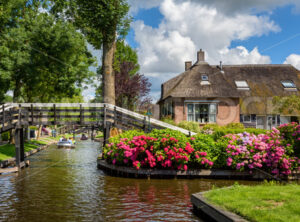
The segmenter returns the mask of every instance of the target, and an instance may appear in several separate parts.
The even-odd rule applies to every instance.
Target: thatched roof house
[[[162,84],[161,93],[161,98],[159,102],[161,109],[161,117],[166,116],[172,116],[177,123],[183,120],[196,121],[202,124],[213,122],[223,125],[233,122],[242,122],[249,126],[265,128],[285,122],[294,121],[294,116],[285,116],[278,114],[272,105],[272,100],[274,96],[279,96],[283,97],[295,94],[299,96],[300,82],[300,71],[290,65],[221,65],[217,66],[208,64],[204,58],[204,53],[201,49],[198,53],[198,60],[193,66],[191,62],[186,62],[186,71],[179,75]]]

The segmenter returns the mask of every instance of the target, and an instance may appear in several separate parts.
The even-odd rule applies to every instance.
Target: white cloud
[[[221,51],[220,52],[222,60],[225,64],[266,64],[271,63],[271,60],[269,56],[265,56],[260,54],[257,48],[255,48],[251,51],[248,51],[245,47],[241,46],[238,46],[238,47],[231,49],[226,48],[225,50]]]
[[[191,1],[165,0],[151,4],[159,7],[159,9],[164,18],[157,28],[145,25],[143,21],[137,21],[132,24],[135,34],[135,39],[139,46],[138,48],[139,62],[141,66],[141,72],[150,77],[156,77],[154,85],[161,84],[164,76],[170,76],[170,73],[175,73],[171,76],[177,75],[184,70],[184,61],[196,61],[196,53],[201,47],[206,53],[206,60],[212,64],[218,64],[221,60],[226,64],[243,64],[270,63],[271,61],[269,56],[262,55],[257,48],[249,50],[242,46],[230,48],[232,41],[237,40],[246,40],[251,37],[266,35],[272,32],[276,32],[280,31],[280,27],[271,20],[268,15],[255,15],[251,12],[251,1],[247,1],[249,10],[238,10],[229,15],[228,13],[221,9],[224,1]],[[259,6],[262,10],[264,7],[276,5],[270,1],[262,1],[266,3]],[[153,95],[160,91],[160,87],[152,87]],[[227,4],[237,3],[237,1],[230,0]],[[135,7],[138,8],[137,1],[130,1],[135,3]],[[151,7],[151,5],[144,4],[143,7]],[[279,4],[284,1],[274,0]],[[241,3],[234,7],[242,7]]]
[[[209,6],[217,9],[221,11],[225,14],[229,14],[245,12],[250,13],[270,11],[269,12],[275,8],[286,5],[291,5],[295,6],[294,11],[299,13],[300,5],[300,0],[241,0],[225,0],[227,1],[221,0],[201,0],[201,4]],[[162,0],[129,0],[129,4],[131,5],[131,11],[134,15],[139,9],[148,9],[160,6]],[[191,2],[200,3],[200,0],[186,0],[186,2]],[[184,2],[181,0],[173,0],[177,3]]]
[[[294,66],[295,67],[300,70],[300,55],[294,54],[292,54],[288,56],[285,61],[284,64],[290,64]]]
[[[243,40],[255,36],[259,36],[281,30],[278,26],[266,16],[257,16],[245,14],[238,14],[234,16],[227,16],[221,13],[214,8],[210,8],[201,4],[188,1],[183,3],[177,3],[172,0],[164,0],[160,6],[160,10],[164,17],[164,19],[157,29],[149,26],[145,25],[143,21],[138,21],[133,24],[133,28],[135,32],[135,39],[138,43],[140,47],[138,49],[139,57],[142,70],[145,74],[156,72],[178,72],[184,69],[184,61],[191,60],[195,60],[197,49],[203,48],[207,54],[207,61],[211,63],[217,63],[223,57],[227,63],[256,63],[260,61],[268,63],[271,61],[268,58],[261,56],[257,49],[253,49],[250,53],[244,47],[238,47],[235,49],[229,49],[230,45],[233,40]],[[234,56],[232,61],[226,54]]]

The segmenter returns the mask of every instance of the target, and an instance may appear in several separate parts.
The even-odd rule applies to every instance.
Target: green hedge
[[[261,129],[249,128],[241,129],[227,128],[229,129],[224,128],[226,129],[222,128],[224,129],[219,129],[214,131],[212,134],[213,138],[217,141],[218,140],[222,137],[229,134],[235,134],[247,132],[250,133],[257,135],[261,134],[265,134],[267,131],[268,130]]]
[[[10,139],[10,132],[5,132],[1,134],[1,137],[3,141],[9,141]]]

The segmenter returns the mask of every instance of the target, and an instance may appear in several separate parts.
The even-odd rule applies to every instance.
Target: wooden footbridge
[[[12,130],[14,130],[15,134],[16,160],[16,164],[19,168],[24,163],[24,130],[30,126],[47,126],[51,125],[62,126],[77,126],[90,128],[93,132],[94,129],[101,129],[104,133],[104,142],[108,141],[111,127],[119,128],[123,130],[136,129],[140,129],[149,132],[153,129],[162,129],[167,128],[180,131],[187,135],[193,135],[194,133],[189,131],[166,123],[110,104],[100,103],[19,103],[9,103],[7,104],[3,104],[0,111],[0,133]]]

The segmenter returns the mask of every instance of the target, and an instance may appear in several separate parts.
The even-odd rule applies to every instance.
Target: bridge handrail
[[[133,117],[139,119],[143,121],[146,116],[134,112],[111,104],[103,103],[6,103],[11,107],[19,107],[19,106],[23,107],[28,108],[32,105],[35,107],[42,108],[52,108],[55,104],[55,107],[59,108],[60,107],[77,107],[90,108],[88,107],[95,108],[104,108],[104,106],[109,109],[114,110],[116,107],[116,111],[118,111],[122,113]],[[187,130],[167,123],[161,121],[153,118],[150,118],[150,123],[166,128],[179,131],[187,135],[195,135],[196,133]],[[148,116],[147,119],[149,120]]]
[[[150,118],[150,123],[152,123],[162,127],[168,128],[170,129],[179,131],[187,135],[195,135],[196,133],[188,131],[188,130],[172,125],[161,121],[153,118]],[[116,108],[116,110],[122,113],[132,116],[141,120],[142,120],[146,117],[144,115],[136,113],[132,111],[130,111],[126,109],[119,107],[109,104],[105,104],[106,106],[107,107],[113,110],[114,110],[115,106]]]

